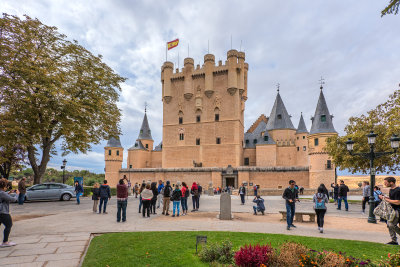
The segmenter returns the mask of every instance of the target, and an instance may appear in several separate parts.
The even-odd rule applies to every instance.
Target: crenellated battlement
[[[161,68],[161,79],[163,87],[163,98],[167,104],[172,98],[173,93],[172,90],[171,82],[184,81],[184,96],[186,100],[190,100],[194,96],[193,79],[205,78],[204,90],[207,96],[212,96],[214,92],[214,77],[218,75],[227,75],[228,87],[225,89],[233,96],[238,89],[244,99],[247,99],[247,72],[249,68],[248,63],[245,63],[245,53],[233,49],[228,51],[227,52],[227,59],[223,65],[220,59],[217,66],[215,63],[215,56],[212,54],[206,54],[204,57],[204,62],[202,66],[198,65],[194,67],[194,58],[184,58],[184,67],[180,69],[176,68],[173,72],[175,66],[172,62],[166,61]]]

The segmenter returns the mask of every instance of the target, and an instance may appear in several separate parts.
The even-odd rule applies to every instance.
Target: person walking
[[[100,196],[99,183],[95,183],[92,189],[92,193],[93,207],[93,212],[96,213],[97,213],[97,207],[99,200]]]
[[[8,182],[6,179],[2,178],[0,180],[0,226],[2,223],[5,227],[3,234],[3,241],[0,245],[0,247],[7,247],[14,246],[17,244],[13,242],[8,241],[11,230],[12,224],[12,218],[9,212],[9,203],[12,202],[17,202],[18,200],[19,192],[15,190],[16,191],[10,190],[7,194],[6,191],[8,187]],[[14,192],[18,194],[15,196],[11,196],[10,193],[14,193]]]
[[[362,208],[362,213],[365,214],[365,210],[366,204],[367,202],[369,205],[369,201],[371,194],[371,189],[368,181],[364,181],[363,184],[363,191]]]
[[[145,181],[144,183],[143,181],[139,190],[139,213],[141,213],[141,209],[143,204],[142,199],[142,198],[141,194],[144,189],[145,189],[146,185]]]
[[[335,203],[336,206],[338,203],[338,198],[339,186],[337,183],[336,186],[333,182],[331,185],[331,188],[333,188],[333,196]]]
[[[253,206],[254,214],[255,215],[257,215],[257,212],[261,212],[263,216],[265,211],[264,199],[259,195],[257,195],[253,200],[254,203],[256,203],[256,206]]]
[[[162,204],[162,200],[163,196],[162,191],[164,187],[164,184],[162,180],[160,180],[159,179],[158,184],[157,191],[158,189],[157,203],[157,209],[160,208],[161,204]]]
[[[297,188],[296,190],[295,186],[296,182],[294,180],[290,180],[289,183],[289,187],[286,188],[284,192],[282,197],[285,199],[286,203],[286,208],[287,214],[286,212],[287,222],[287,230],[290,230],[290,228],[296,228],[296,227],[293,223],[293,221],[295,213],[295,201],[299,201]]]
[[[186,183],[184,182],[182,182],[182,190],[181,188],[182,194],[181,202],[182,210],[182,214],[183,216],[187,215],[188,208],[187,203],[187,198],[189,197],[190,193],[190,192]]]
[[[80,205],[80,197],[82,193],[83,195],[83,188],[81,184],[77,181],[75,181],[75,190],[77,202],[77,205]]]
[[[322,233],[323,233],[324,219],[325,214],[327,210],[327,206],[326,206],[329,201],[328,196],[325,191],[326,187],[325,188],[321,186],[317,188],[317,193],[313,195],[314,208],[317,218],[318,230]]]
[[[152,182],[151,185],[151,189],[153,193],[153,196],[151,200],[150,211],[151,214],[157,214],[156,211],[156,204],[158,196],[157,182]]]
[[[391,204],[391,205],[395,212],[395,216],[393,220],[391,221],[387,221],[387,226],[391,239],[391,241],[386,244],[393,245],[398,245],[397,238],[396,234],[400,236],[400,229],[398,226],[399,221],[400,201],[400,188],[396,186],[396,179],[393,177],[386,177],[384,180],[384,184],[385,186],[390,188],[389,193],[389,197],[387,197],[381,194],[379,197],[382,200],[386,201]]]
[[[169,214],[169,207],[170,199],[172,192],[173,189],[172,188],[170,185],[170,181],[168,181],[167,180],[166,185],[163,189],[163,210],[162,214],[168,216]]]
[[[197,182],[193,182],[191,189],[192,198],[193,208],[192,212],[198,211],[199,205],[199,194],[198,187],[196,183]]]
[[[23,205],[24,203],[26,191],[26,177],[24,177],[19,181],[18,185],[18,189],[19,193],[18,198],[18,203],[19,205]]]
[[[254,191],[254,196],[257,196],[257,188],[258,190],[257,185],[254,185],[253,189]]]
[[[343,200],[345,204],[345,208],[347,212],[348,210],[347,194],[349,191],[349,189],[347,185],[345,185],[343,180],[340,180],[340,184],[338,192],[338,206],[337,210],[341,210],[341,204],[342,200]]]
[[[117,190],[117,222],[120,222],[121,220],[121,210],[122,212],[122,222],[125,222],[126,220],[126,212],[128,199],[128,195],[129,189],[127,185],[126,185],[124,181],[126,178],[118,180],[120,181],[116,188]]]
[[[245,200],[246,188],[245,189],[244,183],[242,183],[240,188],[239,189],[239,193],[241,200],[241,205],[244,205],[245,204]]]
[[[175,188],[172,194],[171,199],[173,202],[173,213],[172,217],[175,217],[175,212],[177,209],[177,217],[179,217],[180,211],[180,204],[182,196],[182,192],[179,188],[179,184],[175,185]]]
[[[200,198],[202,194],[203,190],[201,185],[198,183],[197,182],[198,191],[197,206],[197,210],[199,209],[200,203]]]
[[[329,192],[325,185],[326,184],[321,183],[320,186],[322,189],[324,194],[327,196],[327,197],[329,201]]]
[[[139,193],[139,187],[138,183],[135,183],[134,189],[132,190],[134,190],[135,198],[137,198]]]
[[[99,210],[99,214],[101,214],[102,210],[102,205],[103,207],[103,214],[107,214],[106,209],[108,201],[109,200],[111,199],[111,191],[109,185],[107,184],[107,180],[104,180],[102,185],[100,186],[99,191],[100,199]],[[103,205],[104,203],[104,207]]]
[[[146,211],[147,213],[147,217],[150,217],[150,209],[151,201],[153,197],[153,193],[151,189],[151,184],[149,183],[147,183],[144,190],[141,192],[141,196],[143,205],[142,214],[143,218],[145,217]]]

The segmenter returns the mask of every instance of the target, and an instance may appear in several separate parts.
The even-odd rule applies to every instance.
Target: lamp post
[[[376,223],[376,219],[373,212],[375,207],[374,197],[375,177],[375,171],[374,160],[383,156],[392,154],[397,152],[397,150],[399,147],[400,137],[394,134],[390,139],[391,147],[394,151],[384,152],[375,152],[375,143],[377,135],[372,131],[367,135],[370,152],[360,153],[354,153],[353,150],[354,142],[350,137],[346,143],[347,149],[352,156],[359,156],[366,159],[370,160],[370,190],[371,190],[369,202],[370,206],[368,221],[370,223]]]
[[[63,169],[63,184],[65,184],[65,170],[67,162],[67,160],[65,159],[62,161],[63,165],[62,164],[61,169]]]

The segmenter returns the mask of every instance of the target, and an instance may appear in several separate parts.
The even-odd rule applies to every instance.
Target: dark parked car
[[[42,184],[38,184],[28,188],[25,196],[25,200],[29,201],[40,200],[61,200],[68,201],[72,198],[76,197],[74,190],[76,189],[72,186],[60,183],[44,183]]]

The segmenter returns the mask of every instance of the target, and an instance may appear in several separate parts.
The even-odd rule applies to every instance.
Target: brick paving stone
[[[42,237],[17,237],[11,238],[10,236],[10,239],[11,241],[16,243],[19,244],[28,244],[37,243],[40,239]]]
[[[89,240],[90,236],[91,235],[80,235],[82,236],[78,236],[66,237],[65,241],[85,241]]]
[[[44,237],[43,235],[39,242],[42,243],[57,242],[61,242],[65,240],[65,237],[62,235],[45,235]]]
[[[1,248],[0,251],[0,258],[7,257],[11,252],[12,254],[13,249],[11,248]]]
[[[55,254],[51,254],[39,255],[36,260],[37,261],[39,262],[44,261],[52,261],[63,260],[76,259],[80,259],[82,252],[74,252],[76,253],[71,253]]]
[[[10,254],[10,256],[20,256],[37,255],[48,254],[55,253],[56,249],[57,248],[40,248],[36,249],[17,249]]]
[[[32,263],[35,259],[38,256],[20,256],[16,257],[11,257],[1,258],[0,261],[0,266],[2,266],[8,264],[17,264],[28,263]]]
[[[75,267],[79,266],[80,260],[78,259],[72,259],[70,260],[64,260],[52,261],[48,261],[46,265],[44,266],[49,267]]]
[[[63,246],[65,247],[61,247],[57,249],[56,253],[64,253],[79,252],[83,252],[85,250],[86,246]]]
[[[63,247],[82,246],[86,246],[88,242],[89,241],[73,241],[69,242],[63,241],[65,242],[59,242],[47,243],[47,246],[45,247],[56,247],[54,248]]]
[[[21,244],[19,243],[13,248],[18,249],[38,249],[46,247],[47,243],[33,243]]]
[[[14,264],[10,264],[2,265],[2,267],[40,267],[44,266],[45,263],[43,262],[32,262],[30,263]]]

